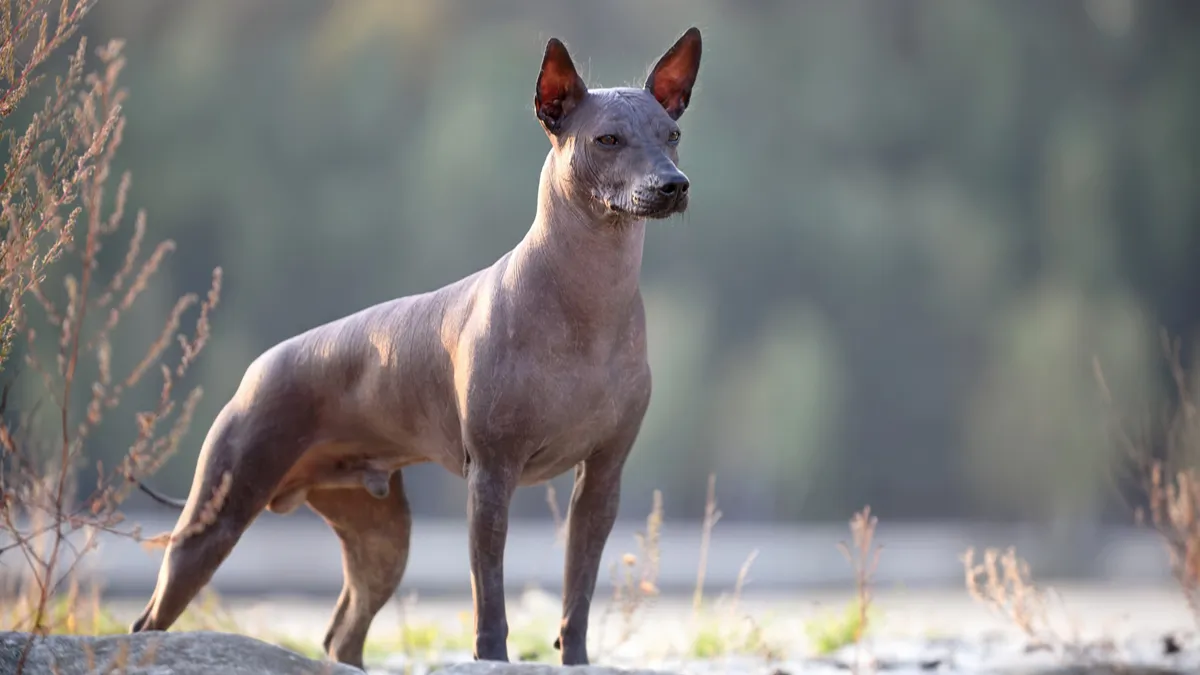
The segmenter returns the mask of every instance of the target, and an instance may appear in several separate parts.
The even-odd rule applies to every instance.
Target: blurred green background
[[[85,29],[93,46],[113,36],[127,39],[128,126],[117,164],[134,173],[130,204],[148,211],[151,239],[174,238],[180,247],[147,304],[128,319],[131,337],[154,335],[175,296],[205,289],[213,266],[224,267],[224,294],[209,347],[192,371],[206,393],[184,448],[153,481],[162,490],[184,495],[204,432],[254,356],[285,337],[380,301],[441,286],[490,263],[520,239],[532,220],[538,172],[549,146],[532,113],[533,85],[546,38],[563,38],[590,85],[640,84],[649,66],[690,25],[701,27],[705,42],[699,84],[683,123],[682,166],[694,185],[689,214],[649,228],[643,272],[656,393],[626,474],[622,514],[638,518],[662,488],[668,518],[701,516],[707,475],[715,471],[725,520],[841,520],[867,502],[883,520],[954,518],[985,520],[1130,519],[1110,486],[1111,448],[1091,367],[1096,355],[1119,393],[1142,398],[1159,389],[1159,327],[1194,342],[1200,326],[1200,3],[1188,1],[686,0],[583,2],[428,0],[106,0],[91,14]],[[416,515],[459,515],[466,504],[463,482],[435,466],[405,470]],[[110,462],[127,446],[135,429],[127,414],[112,416],[95,442]],[[514,513],[549,517],[541,488],[521,491]],[[153,383],[129,403],[145,410],[157,392]],[[133,359],[145,343],[116,346],[116,358]],[[570,484],[566,477],[555,482],[562,502]]]

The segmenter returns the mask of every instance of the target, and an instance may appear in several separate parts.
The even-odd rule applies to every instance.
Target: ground
[[[851,646],[824,656],[814,652],[813,629],[836,627],[846,613],[849,594],[844,590],[798,594],[748,594],[734,607],[720,602],[694,618],[689,597],[653,598],[627,621],[615,608],[605,617],[607,598],[596,605],[591,638],[593,662],[630,667],[660,667],[682,672],[836,672],[835,660],[848,661],[856,657]],[[990,612],[958,588],[930,589],[881,588],[876,591],[868,642],[861,656],[865,659],[874,654],[880,667],[893,671],[979,672],[993,667],[1051,665],[1064,661],[1062,650],[1026,651],[1028,641],[1010,620]],[[1051,636],[1061,649],[1088,648],[1091,658],[1183,669],[1200,666],[1191,637],[1193,622],[1181,595],[1171,586],[1121,587],[1066,585],[1055,589],[1062,602],[1050,605]],[[372,629],[368,670],[373,673],[421,672],[427,664],[469,660],[470,597],[421,598],[384,609]],[[224,599],[223,604],[241,631],[311,651],[324,632],[333,597],[274,597],[267,599]],[[557,655],[550,647],[557,623],[558,599],[546,592],[528,591],[509,595],[511,639],[514,655],[553,662]],[[140,611],[140,601],[114,601],[112,610],[122,622]],[[1184,647],[1180,655],[1167,655],[1163,648],[1169,636]],[[406,619],[410,626],[407,639],[401,627]],[[1116,651],[1102,649],[1109,642]]]

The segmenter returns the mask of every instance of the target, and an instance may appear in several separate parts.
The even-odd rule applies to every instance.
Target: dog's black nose
[[[681,177],[665,181],[657,190],[664,196],[669,197],[676,197],[686,194],[690,186],[689,182],[686,178]]]

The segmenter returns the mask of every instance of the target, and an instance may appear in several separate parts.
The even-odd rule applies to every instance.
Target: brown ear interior
[[[563,120],[586,94],[587,88],[577,71],[564,44],[556,38],[551,38],[547,44],[540,73],[535,88],[534,107],[538,119],[552,132],[558,131],[561,127]]]
[[[688,30],[657,62],[646,80],[645,87],[659,102],[673,119],[678,119],[687,108],[698,73],[702,49],[702,43],[699,30],[694,27]]]

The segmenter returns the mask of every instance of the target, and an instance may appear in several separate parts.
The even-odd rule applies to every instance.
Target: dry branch
[[[183,295],[166,318],[163,328],[128,373],[115,373],[111,347],[123,316],[132,309],[176,245],[170,241],[159,242],[145,259],[146,216],[138,212],[121,266],[106,278],[98,256],[123,227],[131,176],[122,175],[114,191],[110,186],[114,156],[121,144],[126,123],[120,107],[127,94],[116,84],[124,63],[119,40],[94,50],[95,69],[89,71],[87,43],[82,37],[63,74],[22,133],[5,127],[0,136],[10,151],[0,192],[0,369],[6,379],[0,392],[0,554],[5,564],[21,562],[24,573],[15,600],[28,610],[6,627],[41,634],[62,628],[49,607],[61,595],[70,603],[78,598],[78,566],[104,532],[141,539],[139,529],[125,524],[120,508],[134,482],[154,472],[177,449],[199,400],[201,390],[176,391],[209,338],[209,319],[220,298],[221,274],[217,268],[206,296]],[[47,0],[0,0],[0,122],[6,119],[38,84],[46,57],[70,39],[95,0],[63,0],[55,13]],[[123,458],[107,469],[90,452],[89,437],[128,392],[155,371],[162,375],[157,404],[134,415],[134,441]],[[13,415],[8,401],[14,379],[33,376],[42,389],[27,415]],[[81,490],[78,471],[85,466],[97,468],[96,486]],[[193,329],[181,331],[190,310],[199,306]],[[36,413],[53,407],[54,420]],[[83,379],[89,367],[97,374],[92,382]],[[122,336],[120,343],[137,342],[136,336]]]

